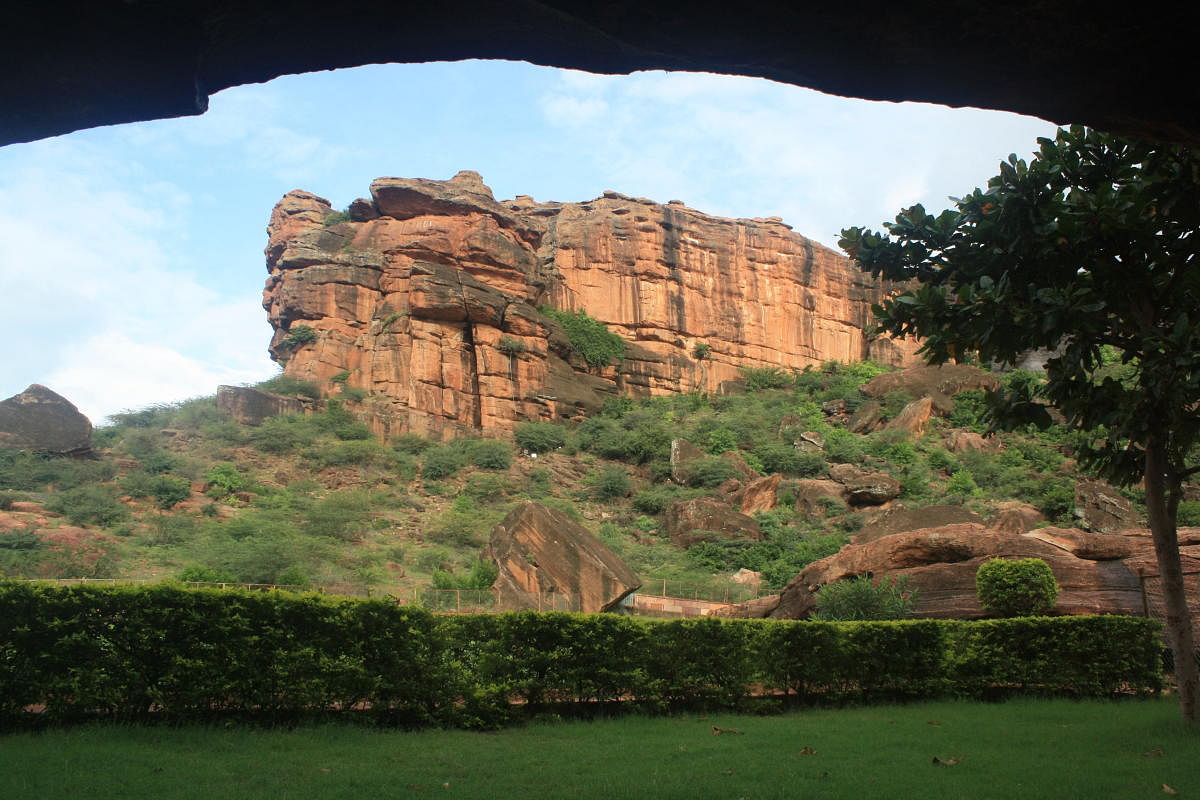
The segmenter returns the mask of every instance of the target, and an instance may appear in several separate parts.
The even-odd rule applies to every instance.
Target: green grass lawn
[[[719,715],[652,718],[636,716],[593,722],[547,722],[491,733],[451,731],[397,732],[331,724],[293,730],[96,726],[0,736],[0,798],[205,798],[293,798],[458,797],[481,798],[856,798],[1004,798],[1162,798],[1166,783],[1182,797],[1200,797],[1200,734],[1184,730],[1172,699],[1121,702],[1017,701],[1002,704],[940,703],[793,712],[774,716]],[[714,736],[713,726],[732,731]]]

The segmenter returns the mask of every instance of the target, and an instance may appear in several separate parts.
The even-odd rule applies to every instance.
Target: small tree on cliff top
[[[978,189],[935,218],[918,205],[902,211],[884,234],[857,228],[844,229],[840,243],[865,272],[911,285],[875,309],[880,329],[893,335],[922,337],[925,360],[941,364],[973,349],[986,361],[1012,365],[1021,353],[1034,348],[1060,349],[1047,365],[1042,395],[1063,413],[1071,427],[1098,432],[1093,446],[1080,454],[1080,461],[1120,484],[1144,480],[1147,508],[1164,592],[1167,634],[1174,653],[1183,717],[1196,721],[1197,670],[1192,627],[1184,595],[1176,523],[1183,481],[1198,470],[1192,459],[1200,424],[1200,155],[1181,147],[1125,140],[1079,126],[1039,141],[1040,151],[1027,163],[1011,155],[984,191]],[[1103,362],[1102,348],[1115,348],[1129,368],[1120,380],[1096,375]]]

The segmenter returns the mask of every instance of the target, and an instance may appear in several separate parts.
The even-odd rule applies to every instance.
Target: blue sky
[[[500,199],[526,193],[540,200],[585,200],[609,189],[661,201],[679,198],[694,208],[729,216],[781,216],[800,233],[835,247],[838,229],[853,224],[877,225],[914,201],[934,208],[986,181],[1009,152],[1027,155],[1055,127],[1040,120],[999,112],[848,100],[757,79],[683,73],[598,76],[515,63],[477,62],[389,65],[288,77],[219,93],[204,116],[86,130],[42,142],[0,147],[0,398],[42,382],[72,400],[97,423],[114,411],[214,392],[217,384],[262,380],[276,372],[265,351],[271,330],[260,307],[266,222],[273,204],[290,188],[307,188],[343,208],[379,176],[447,178],[460,169],[477,169]]]

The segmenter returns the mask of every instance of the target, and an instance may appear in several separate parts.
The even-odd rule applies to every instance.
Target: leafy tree
[[[1027,163],[1013,155],[1000,165],[1000,174],[935,217],[919,205],[901,211],[885,234],[853,227],[843,231],[840,243],[865,272],[909,285],[876,309],[880,329],[895,336],[918,335],[926,361],[942,364],[974,349],[982,361],[1010,365],[1029,349],[1044,348],[1055,352],[1047,363],[1045,384],[1033,390],[1063,413],[1068,428],[1096,432],[1079,451],[1080,462],[1122,485],[1144,480],[1146,504],[1164,591],[1167,634],[1173,651],[1182,713],[1187,721],[1196,722],[1198,672],[1192,627],[1185,599],[1176,528],[1183,480],[1200,469],[1191,457],[1200,434],[1200,260],[1200,154],[1183,147],[1123,139],[1079,126],[1039,140],[1040,151]],[[1118,379],[1109,374],[1114,350],[1125,367]],[[1029,411],[1030,385],[1016,393]]]

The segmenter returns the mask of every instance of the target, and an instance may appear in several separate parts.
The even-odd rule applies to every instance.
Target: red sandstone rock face
[[[437,432],[462,428],[510,428],[521,419],[571,417],[619,393],[645,396],[697,390],[715,392],[743,366],[798,368],[829,359],[853,361],[868,357],[899,366],[913,361],[913,343],[865,339],[869,308],[886,294],[840,255],[795,233],[778,221],[721,219],[675,204],[665,206],[611,192],[586,203],[537,203],[528,198],[497,202],[476,172],[461,172],[449,181],[381,178],[371,184],[371,200],[354,201],[349,221],[337,221],[328,202],[308,192],[292,191],[278,203],[270,219],[264,304],[276,331],[270,350],[289,376],[315,381],[327,390],[331,376],[349,370],[349,385],[372,393],[376,427]],[[568,350],[558,328],[535,310],[539,305],[586,311],[626,339],[630,346],[621,366],[592,371]],[[301,323],[318,331],[317,341],[291,349],[284,344],[289,330]],[[711,347],[707,358],[695,361],[690,354],[698,342]]]
[[[808,617],[814,607],[820,586],[855,576],[906,576],[917,591],[916,616],[970,618],[984,615],[975,594],[975,571],[987,558],[1042,558],[1050,565],[1061,588],[1054,612],[1062,614],[1112,613],[1141,615],[1147,607],[1154,614],[1163,607],[1152,542],[1147,531],[1132,530],[1117,534],[1096,534],[1073,529],[1043,528],[1020,535],[987,529],[981,524],[961,523],[885,536],[870,542],[849,545],[833,555],[809,565],[786,586],[774,608],[755,607],[756,614],[780,618]],[[1180,529],[1180,541],[1185,573],[1200,570],[1200,530]],[[1189,586],[1189,604],[1200,609],[1194,581]],[[1143,605],[1142,582],[1147,593]]]
[[[500,571],[493,586],[503,609],[540,608],[539,597],[556,596],[569,599],[573,610],[591,613],[609,610],[641,585],[639,578],[620,558],[589,532],[561,512],[532,502],[515,507],[491,533],[489,553]]]

